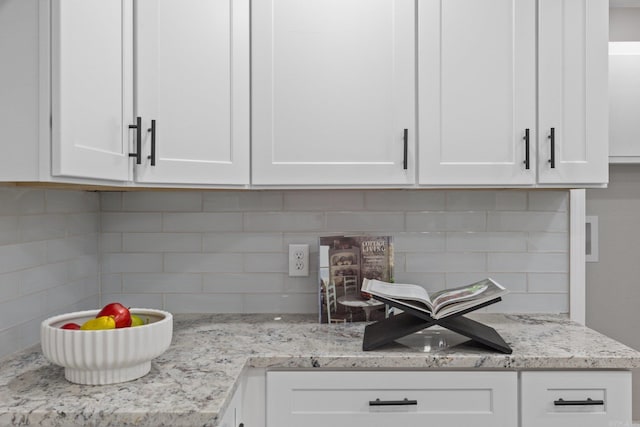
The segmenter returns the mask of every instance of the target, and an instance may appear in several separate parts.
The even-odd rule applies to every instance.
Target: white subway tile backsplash
[[[553,253],[549,254],[543,253],[488,253],[488,270],[498,272],[534,272],[538,273],[551,272],[555,272],[564,273],[568,272],[568,254],[564,253]]]
[[[484,190],[471,190],[467,191],[463,190],[457,190],[455,191],[448,191],[446,195],[446,210],[459,212],[468,211],[491,211],[496,210],[496,191]]]
[[[16,216],[0,216],[0,246],[10,244],[17,243],[20,241],[19,218]]]
[[[283,236],[279,233],[208,233],[203,235],[203,252],[237,252],[241,253],[252,252],[282,252],[286,249],[283,245]]]
[[[4,188],[0,188],[0,215],[20,215],[39,214],[44,212],[45,204],[44,190],[22,189]]]
[[[411,212],[406,214],[406,231],[421,231],[425,232],[444,231],[485,231],[487,227],[487,212],[425,212],[415,213]]]
[[[448,252],[524,252],[527,248],[527,237],[526,233],[509,232],[467,232],[463,233],[453,232],[446,233],[446,247]]]
[[[288,272],[288,253],[264,253],[256,254],[248,253],[244,255],[244,272],[263,273],[261,272],[270,273],[283,273]]]
[[[226,231],[238,231],[242,230],[242,215],[235,213],[206,213],[197,212],[193,213],[169,213],[163,214],[163,232],[203,232]]]
[[[95,193],[90,192],[67,190],[45,190],[46,212],[51,213],[93,212],[98,212],[100,203],[98,197]]]
[[[102,294],[118,294],[123,292],[122,279],[123,273],[113,273],[109,274],[100,274],[100,288]]]
[[[163,272],[163,254],[157,253],[109,253],[102,255],[102,273],[110,273],[155,272]]]
[[[120,192],[100,192],[100,211],[103,212],[118,211],[122,211],[122,201],[124,193]]]
[[[0,324],[4,329],[19,325],[38,317],[47,312],[51,306],[48,304],[46,292],[38,292],[40,293],[31,294],[0,302]]]
[[[171,312],[182,313],[240,313],[244,312],[243,301],[243,294],[207,294],[199,293],[197,294],[167,294],[165,297],[165,309]]]
[[[249,293],[277,293],[283,291],[285,275],[281,273],[261,273],[259,276],[253,273],[208,273],[203,275],[203,289],[205,293],[236,293],[240,294]],[[303,281],[309,283],[308,279]]]
[[[123,292],[130,293],[197,293],[202,292],[202,274],[178,273],[124,273],[122,278],[123,286]]]
[[[101,232],[158,232],[162,231],[162,213],[141,213],[103,212],[101,215]]]
[[[432,191],[382,190],[375,191],[365,191],[365,204],[367,210],[380,211],[443,211],[445,208],[445,191],[436,190]]]
[[[568,195],[567,191],[483,190],[382,190],[246,191],[94,192],[0,188],[0,313],[8,305],[21,312],[16,322],[0,331],[0,355],[37,343],[39,322],[47,315],[92,308],[115,300],[132,307],[164,308],[175,313],[225,312],[318,313],[318,238],[322,236],[366,233],[393,236],[395,255],[394,280],[399,283],[417,283],[432,291],[452,287],[490,276],[512,291],[503,302],[484,310],[523,312],[568,312]],[[294,243],[310,244],[310,277],[288,277],[288,245]]]
[[[65,237],[67,229],[67,223],[64,215],[35,215],[21,216],[19,219],[19,225],[21,241],[25,242],[47,240],[56,238]]]
[[[284,211],[345,211],[360,210],[364,209],[364,193],[360,191],[343,190],[341,191],[324,191],[317,190],[313,191],[289,191],[284,193]]]
[[[63,285],[69,281],[69,262],[61,262],[50,264],[46,264],[20,271],[21,277],[21,294],[25,295],[45,290],[49,288]]]
[[[399,252],[443,252],[446,247],[445,233],[439,232],[426,232],[424,233],[400,233],[394,234],[392,242],[394,247],[394,251]]]
[[[523,191],[509,190],[502,191],[498,191],[496,194],[496,210],[501,211],[523,211],[527,210],[527,192]]]
[[[487,270],[487,255],[483,253],[443,253],[415,254],[411,253],[406,255],[406,272],[425,272],[438,273],[461,272],[482,272]]]
[[[45,242],[30,242],[4,246],[0,246],[0,273],[15,271],[44,264],[46,259],[46,246]]]
[[[567,253],[569,249],[569,241],[567,233],[556,233],[534,232],[530,232],[527,244],[527,248],[529,252],[562,252]]]
[[[101,233],[99,237],[100,251],[102,253],[119,252],[123,252],[122,241],[122,233]]]
[[[404,231],[405,227],[405,219],[403,213],[359,212],[326,212],[327,224],[327,228],[333,230],[353,230],[353,232],[395,232]]]
[[[202,192],[197,191],[167,191],[163,192],[126,192],[122,194],[122,211],[151,212],[197,212],[202,210],[203,202]]]
[[[533,293],[569,293],[569,277],[567,273],[530,273],[528,276],[528,292]]]
[[[236,212],[271,211],[280,211],[283,207],[283,194],[279,191],[223,192],[216,191],[212,192],[203,192],[203,201],[204,211],[231,212]]]
[[[199,233],[123,233],[122,238],[122,242],[123,252],[200,252],[202,249],[202,235]]]
[[[529,231],[552,232],[568,232],[568,216],[566,212],[529,212],[489,212],[487,219],[487,231]]]
[[[248,212],[244,214],[244,231],[251,232],[291,232],[320,231],[324,229],[325,223],[324,213],[294,212]]]
[[[312,313],[318,311],[318,298],[317,294],[299,294],[290,293],[286,294],[244,294],[244,311],[251,313],[273,313],[277,314],[284,313]]]
[[[213,253],[165,253],[164,272],[171,272],[179,273],[188,272],[197,273],[218,272],[232,273],[235,272],[243,272],[243,254]]]
[[[568,208],[568,199],[566,191],[558,191],[543,190],[539,191],[532,191],[528,193],[529,203],[529,210],[534,212],[539,211],[567,212]]]

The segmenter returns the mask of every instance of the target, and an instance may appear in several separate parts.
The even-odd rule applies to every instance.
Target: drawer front
[[[521,372],[521,427],[570,427],[575,426],[586,427],[631,426],[631,371],[580,371],[576,372],[558,371],[545,371],[543,372]]]
[[[267,375],[267,427],[318,427],[365,426],[370,427],[396,425],[407,427],[431,425],[445,425],[449,427],[512,427],[517,425],[517,372],[401,372],[359,371],[353,372],[331,371],[269,371]]]

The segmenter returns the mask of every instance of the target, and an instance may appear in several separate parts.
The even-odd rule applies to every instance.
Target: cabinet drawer
[[[512,427],[517,425],[517,374],[513,372],[374,372],[360,371],[352,372],[330,371],[269,371],[267,375],[267,427],[290,427],[303,425],[307,427],[334,427],[364,425],[371,427],[396,424],[405,427],[432,425],[445,425],[449,427]]]
[[[522,427],[566,427],[570,426],[591,427],[600,427],[614,425],[631,425],[631,373],[626,371],[571,372],[561,371],[547,371],[543,372],[521,372],[521,411]]]

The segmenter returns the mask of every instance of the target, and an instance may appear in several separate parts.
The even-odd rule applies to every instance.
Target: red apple
[[[71,322],[72,323],[67,323],[61,326],[61,329],[80,330],[81,326],[75,323]]]
[[[95,317],[108,316],[112,316],[114,319],[116,324],[116,328],[130,327],[132,322],[130,313],[128,308],[119,303],[116,302],[105,305],[101,310]]]

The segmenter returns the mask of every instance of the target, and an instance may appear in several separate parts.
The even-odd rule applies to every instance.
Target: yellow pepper
[[[115,329],[116,324],[113,316],[101,316],[87,321],[79,328],[82,330],[96,330]]]

